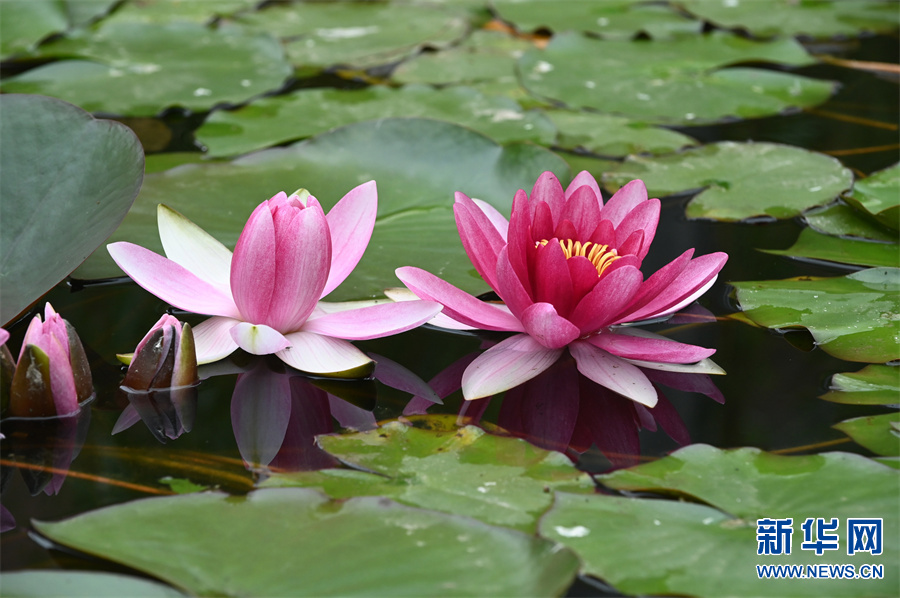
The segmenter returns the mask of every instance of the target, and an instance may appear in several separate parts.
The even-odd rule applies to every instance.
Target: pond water
[[[277,363],[239,353],[223,366],[203,368],[197,394],[179,399],[176,406],[142,405],[140,415],[117,390],[124,371],[111,357],[130,350],[168,306],[126,279],[97,282],[63,281],[45,297],[78,330],[91,362],[97,398],[72,423],[56,430],[3,420],[2,432],[16,441],[2,447],[2,503],[15,520],[15,526],[0,536],[3,572],[24,569],[119,569],[114,565],[52,548],[31,533],[30,520],[55,521],[101,507],[173,492],[166,478],[243,494],[274,473],[341,466],[337,460],[314,445],[315,434],[366,429],[397,418],[425,428],[450,422],[481,424],[489,432],[522,437],[536,445],[563,451],[584,471],[600,473],[656,459],[688,443],[703,443],[722,448],[750,446],[788,456],[834,450],[873,455],[831,426],[846,419],[885,412],[881,406],[847,405],[820,400],[835,373],[859,370],[859,364],[843,361],[819,349],[805,329],[781,333],[728,318],[740,309],[729,282],[808,276],[843,276],[857,267],[766,254],[759,250],[787,248],[805,226],[800,219],[733,223],[686,219],[684,212],[691,195],[665,197],[657,237],[643,269],[651,273],[691,246],[700,254],[724,250],[730,257],[715,286],[695,305],[668,322],[649,327],[679,341],[716,348],[715,360],[728,374],[712,378],[715,390],[704,381],[667,380],[702,392],[673,388],[663,379],[666,411],[649,415],[617,396],[582,399],[582,406],[560,407],[568,398],[546,391],[564,383],[551,380],[540,390],[466,403],[458,389],[435,405],[390,386],[391,371],[375,372],[383,381],[314,383],[347,400],[328,399],[314,386],[298,386],[286,397],[271,394],[283,376]],[[841,89],[826,103],[807,111],[728,123],[678,129],[704,142],[753,140],[778,142],[834,155],[858,174],[866,175],[897,163],[898,98],[896,80],[839,66],[817,65],[794,70],[814,78],[840,81]],[[394,337],[355,343],[365,351],[399,364],[426,382],[503,335],[455,334],[426,326]],[[882,35],[837,43],[828,52],[848,60],[897,63],[897,36]],[[190,150],[191,131],[202,123],[202,116],[172,112],[157,120],[175,131],[163,152]],[[584,579],[569,588],[570,595],[600,595],[606,590]],[[12,348],[20,345],[30,313],[10,326]],[[169,310],[194,325],[203,318]],[[244,395],[234,392],[239,375],[244,382]],[[604,408],[585,408],[589,400]],[[55,492],[41,491],[49,481]],[[431,420],[424,413],[449,417]]]

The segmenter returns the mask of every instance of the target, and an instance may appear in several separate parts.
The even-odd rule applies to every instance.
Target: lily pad
[[[851,437],[855,442],[879,455],[888,456],[900,456],[900,413],[895,412],[881,415],[855,418],[841,422],[832,426]]]
[[[899,23],[896,4],[888,1],[831,1],[797,2],[793,0],[759,0],[747,1],[697,0],[677,0],[679,4],[691,13],[720,27],[744,29],[756,36],[790,36],[803,35],[820,38],[841,35],[857,35],[865,32],[886,33],[897,29]]]
[[[209,23],[217,18],[228,16],[244,9],[249,9],[258,4],[258,0],[218,0],[214,2],[203,0],[133,0],[126,3],[107,19],[105,23],[121,21],[152,23],[167,23],[177,21],[186,21],[201,24]]]
[[[239,16],[236,21],[280,37],[284,40],[289,58],[297,67],[345,65],[364,68],[391,63],[414,53],[423,46],[442,46],[461,39],[468,29],[468,13],[464,9],[450,6],[372,2],[307,2],[281,6],[271,6],[256,12]]]
[[[807,328],[824,351],[836,357],[850,361],[882,363],[897,359],[900,347],[900,268],[871,268],[842,277],[832,278],[799,277],[794,279],[732,283],[737,290],[737,298],[745,316],[759,325],[779,329],[798,327]]]
[[[534,447],[523,440],[491,435],[474,426],[458,427],[443,425],[447,417],[454,421],[456,416],[429,416],[421,421],[433,429],[422,429],[397,422],[391,422],[375,430],[349,435],[317,437],[317,444],[344,463],[362,471],[332,470],[276,474],[264,484],[315,487],[338,499],[368,495],[386,496],[405,504],[473,517],[490,524],[534,532],[537,520],[550,506],[554,488],[593,493],[595,484],[588,475],[576,469],[564,454]]]
[[[6,58],[13,54],[26,52],[34,48],[44,38],[72,27],[82,26],[107,12],[118,0],[29,0],[27,1],[8,1],[0,2],[0,56]]]
[[[62,98],[92,112],[127,115],[154,115],[169,107],[177,106],[196,111],[203,111],[222,103],[238,104],[262,93],[280,88],[292,71],[277,40],[264,33],[254,33],[233,25],[212,29],[190,22],[158,24],[123,21],[106,24],[95,31],[79,31],[41,47],[41,56],[48,57],[75,58],[50,63],[3,81],[5,92],[36,93]]]
[[[121,223],[138,193],[143,175],[143,152],[136,136],[126,126],[107,120],[98,120],[75,106],[52,98],[4,93],[0,98],[0,165],[0,220],[3,224],[3,233],[0,237],[0,323],[7,322],[78,267]]]
[[[37,531],[63,545],[137,569],[197,595],[239,596],[336,595],[512,595],[557,595],[572,581],[578,563],[573,554],[548,541],[515,531],[489,526],[468,518],[411,508],[380,498],[357,498],[342,502],[332,501],[312,490],[288,488],[259,490],[242,497],[208,493],[146,499],[97,510],[57,523],[33,522]],[[503,571],[515,571],[516,575],[497,575]]]
[[[821,210],[804,214],[804,219],[812,229],[823,234],[854,237],[876,241],[895,243],[897,239],[897,233],[868,217],[862,212],[842,203],[838,203]]]
[[[855,239],[842,238],[821,234],[810,228],[802,230],[797,241],[789,248],[785,250],[765,250],[766,253],[831,261],[841,263],[868,266],[900,267],[900,248],[897,243],[881,243]]]
[[[852,184],[852,173],[835,158],[794,147],[769,143],[753,143],[719,142],[675,154],[658,157],[631,157],[602,180],[613,191],[633,179],[643,179],[651,195],[664,196],[678,192],[702,189],[688,204],[686,211],[688,217],[733,221],[763,216],[782,219],[793,217],[812,207],[830,202]]]
[[[634,0],[606,0],[602,2],[543,0],[492,0],[499,17],[513,24],[521,31],[533,31],[539,29],[549,29],[556,33],[567,31],[583,31],[598,35],[606,39],[630,39],[639,33],[644,33],[655,39],[667,39],[677,35],[699,33],[703,25],[701,21],[689,18],[671,7],[649,4]]]
[[[896,231],[900,228],[900,164],[896,164],[856,183],[853,190],[846,198],[850,204],[872,214],[882,224]]]
[[[680,133],[663,128],[652,126],[621,117],[593,112],[561,110],[546,110],[545,113],[555,125],[559,132],[555,145],[565,149],[580,149],[596,154],[610,156],[620,156],[643,153],[659,154],[671,152],[686,146],[697,145],[696,140]]]
[[[141,578],[109,573],[78,571],[37,570],[29,571],[3,572],[2,577],[3,594],[9,598],[43,597],[48,596],[65,596],[71,598],[119,598],[126,596],[133,598],[179,598],[185,595],[171,587]]]
[[[881,405],[900,403],[900,368],[893,366],[871,364],[856,372],[839,373],[833,376],[831,382],[831,390],[820,398],[839,403]]]
[[[540,523],[540,534],[574,549],[582,559],[584,572],[604,579],[624,593],[635,594],[722,596],[722,576],[728,576],[728,596],[893,596],[900,581],[897,564],[900,560],[900,548],[891,540],[899,535],[897,473],[880,464],[854,454],[836,453],[796,457],[777,456],[750,448],[725,451],[705,445],[693,445],[655,462],[601,476],[602,483],[620,490],[673,494],[704,503],[558,493],[556,503]],[[757,565],[782,565],[815,566],[833,562],[884,565],[884,579],[759,579],[756,574]],[[847,556],[846,523],[846,518],[883,518],[883,555],[863,553]],[[793,534],[791,554],[758,556],[757,519],[792,518]],[[840,549],[816,556],[815,551],[801,548],[803,537],[801,525],[808,517],[839,518]]]
[[[788,108],[811,106],[824,102],[834,90],[834,84],[782,72],[730,65],[755,61],[774,62],[797,66],[810,64],[814,61],[797,42],[791,39],[768,42],[755,42],[727,34],[682,37],[667,41],[639,42],[599,40],[565,32],[555,36],[544,50],[532,49],[524,54],[518,65],[522,83],[535,95],[555,100],[573,108],[587,108],[655,122],[692,124],[718,121],[728,117],[750,118],[776,114]]]
[[[444,120],[472,128],[502,143],[513,141],[532,141],[546,145],[552,144],[557,130],[546,116],[536,112],[525,112],[515,101],[505,98],[487,96],[471,88],[457,87],[438,89],[422,85],[411,85],[400,89],[376,86],[360,90],[316,89],[301,90],[289,95],[261,99],[235,111],[214,111],[196,133],[197,140],[207,147],[209,156],[235,155],[310,136],[354,122],[387,117],[424,117]]]
[[[355,185],[374,179],[378,183],[379,211],[374,234],[364,258],[350,276],[328,299],[333,300],[359,299],[378,295],[394,280],[393,269],[405,265],[416,265],[447,276],[448,280],[474,293],[486,290],[481,278],[468,273],[472,266],[459,243],[452,212],[453,192],[458,190],[491,203],[507,214],[516,190],[531,183],[546,169],[565,179],[570,175],[567,164],[554,153],[531,144],[498,145],[489,138],[454,124],[426,119],[386,119],[352,124],[284,148],[269,149],[227,162],[186,165],[146,177],[142,191],[129,215],[111,240],[127,240],[160,252],[155,208],[160,202],[176,209],[227,245],[233,246],[254,206],[281,190],[309,189],[327,210]],[[75,275],[80,278],[102,278],[122,274],[104,251],[98,251]]]

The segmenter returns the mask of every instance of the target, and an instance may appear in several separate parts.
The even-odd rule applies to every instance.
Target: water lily
[[[94,393],[89,365],[84,349],[78,336],[71,324],[64,320],[48,302],[45,306],[43,321],[39,313],[34,317],[27,328],[15,368],[11,367],[11,354],[5,344],[9,333],[0,334],[3,346],[4,394],[8,399],[8,415],[15,417],[47,417],[68,415],[78,411],[79,403],[89,398]]]
[[[347,341],[383,337],[408,330],[430,320],[441,308],[434,302],[392,303],[327,303],[319,301],[346,279],[365,251],[375,223],[377,194],[374,180],[350,190],[326,215],[315,197],[302,190],[289,196],[282,192],[261,203],[251,215],[238,240],[234,253],[180,214],[162,205],[158,209],[159,233],[167,258],[125,241],[108,245],[108,250],[119,266],[139,285],[171,305],[192,312],[214,316],[193,329],[199,364],[223,359],[239,347],[252,354],[275,354],[293,368],[317,374],[332,374],[371,367],[371,359]]]
[[[172,315],[164,314],[138,344],[132,357],[122,386],[132,391],[143,391],[191,386],[198,382],[197,361],[192,330],[189,324],[181,322]]]
[[[462,378],[465,399],[483,398],[513,387],[548,369],[568,349],[581,372],[593,381],[635,401],[653,407],[658,399],[652,384],[637,366],[660,369],[704,361],[691,371],[722,372],[707,359],[715,350],[684,344],[623,325],[666,316],[693,302],[712,285],[728,257],[722,252],[694,258],[690,249],[645,280],[640,269],[654,237],[660,214],[659,199],[648,199],[645,185],[637,179],[624,186],[604,204],[598,184],[588,172],[579,173],[565,191],[552,173],[546,172],[538,178],[529,197],[522,189],[515,194],[509,222],[489,204],[457,192],[454,211],[462,243],[475,268],[503,301],[502,305],[481,301],[428,272],[414,267],[398,268],[397,275],[418,298],[440,302],[445,308],[440,316],[451,318],[464,327],[519,333],[488,349],[469,365]]]

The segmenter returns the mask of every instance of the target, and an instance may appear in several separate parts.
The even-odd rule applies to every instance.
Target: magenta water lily
[[[373,180],[351,189],[326,215],[316,198],[303,190],[289,196],[282,192],[261,203],[251,215],[238,240],[233,254],[220,242],[175,211],[161,205],[158,211],[159,233],[167,258],[134,244],[122,242],[107,246],[116,263],[139,285],[177,308],[212,316],[193,330],[198,361],[203,364],[224,358],[239,347],[254,355],[275,354],[293,368],[322,375],[365,370],[372,360],[348,341],[384,337],[411,329],[434,317],[441,305],[428,301],[405,303],[328,303],[319,301],[346,279],[363,255],[374,228],[377,206],[377,186]]]
[[[580,372],[597,383],[644,405],[653,406],[658,401],[654,387],[637,366],[674,370],[685,364],[703,363],[690,370],[723,373],[707,359],[715,350],[678,342],[623,325],[669,315],[694,301],[712,285],[728,257],[722,252],[694,258],[690,249],[645,280],[640,269],[654,237],[661,212],[659,199],[649,199],[643,181],[630,181],[604,204],[599,187],[591,174],[582,171],[564,191],[555,175],[545,171],[537,180],[530,195],[521,190],[515,195],[509,222],[492,206],[457,192],[454,212],[462,243],[475,268],[503,301],[502,305],[481,301],[428,272],[414,267],[399,268],[396,275],[420,298],[440,302],[444,307],[441,318],[448,317],[466,327],[519,333],[486,350],[466,368],[462,382],[465,399],[475,399],[501,392],[532,378],[549,368],[568,348]]]

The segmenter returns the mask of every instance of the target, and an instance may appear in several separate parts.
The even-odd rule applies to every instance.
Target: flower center
[[[608,268],[610,264],[621,257],[617,253],[616,249],[610,249],[608,245],[599,245],[595,243],[589,242],[584,243],[570,239],[560,240],[559,243],[567,259],[576,256],[586,257],[596,268],[599,276]],[[535,244],[537,245],[547,245],[548,240],[543,240]]]

